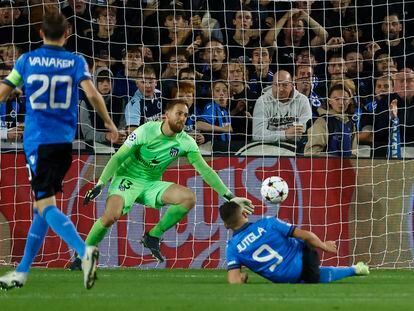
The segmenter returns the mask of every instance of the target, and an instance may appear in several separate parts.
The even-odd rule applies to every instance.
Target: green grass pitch
[[[353,277],[329,284],[304,285],[300,284],[272,284],[250,272],[248,285],[226,285],[226,272],[222,270],[200,270],[184,269],[166,270],[116,269],[99,269],[98,280],[94,288],[88,291],[82,286],[82,273],[59,269],[35,269],[31,271],[28,282],[23,288],[0,292],[0,311],[62,310],[66,311],[73,310],[109,310],[113,311],[130,310],[211,310],[215,311],[228,310],[304,310],[308,311],[337,310],[376,310],[414,310],[414,272],[410,270],[372,270],[368,277]],[[0,268],[1,275],[6,272],[6,268]]]

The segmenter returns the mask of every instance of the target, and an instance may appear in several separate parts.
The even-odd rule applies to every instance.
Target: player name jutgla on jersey
[[[29,57],[29,61],[31,66],[39,65],[40,66],[48,67],[65,68],[73,67],[75,64],[75,60],[73,59],[64,59],[49,57],[41,57],[35,56],[37,57]]]
[[[238,245],[237,243],[237,248],[239,253],[243,251],[252,243],[262,236],[266,231],[264,228],[259,227],[258,226],[257,235],[253,232],[252,232],[245,237]]]

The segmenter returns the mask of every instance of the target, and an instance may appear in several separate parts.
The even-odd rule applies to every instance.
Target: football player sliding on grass
[[[143,205],[158,209],[166,205],[170,205],[166,212],[157,225],[144,235],[141,241],[144,246],[149,249],[154,257],[160,262],[165,261],[160,251],[160,239],[164,233],[184,218],[195,205],[196,199],[194,192],[189,188],[169,182],[161,181],[161,177],[170,164],[178,158],[185,156],[207,184],[225,199],[241,206],[245,213],[251,214],[254,208],[248,199],[234,196],[231,191],[227,188],[217,174],[204,160],[194,139],[183,131],[188,114],[188,108],[184,101],[178,99],[168,102],[164,120],[145,123],[132,132],[121,148],[111,158],[104,169],[95,187],[87,192],[84,203],[87,204],[98,196],[107,182],[112,179],[108,192],[104,214],[94,223],[85,241],[87,246],[96,246],[102,241],[110,227],[123,215],[129,212],[134,203],[139,203]],[[81,269],[77,258],[71,265],[72,270]]]
[[[254,223],[250,223],[241,205],[231,201],[223,204],[220,208],[220,215],[226,228],[233,230],[233,237],[228,241],[226,253],[228,276],[228,282],[232,284],[246,283],[248,279],[247,273],[241,271],[242,265],[263,277],[275,283],[327,283],[357,275],[369,275],[369,267],[362,262],[350,267],[321,267],[318,254],[314,248],[318,248],[324,252],[337,253],[336,243],[332,241],[322,242],[314,233],[300,229],[291,224],[286,223],[274,217],[264,218]]]

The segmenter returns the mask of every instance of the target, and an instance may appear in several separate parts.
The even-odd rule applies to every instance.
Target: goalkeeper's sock
[[[43,216],[46,221],[55,233],[61,237],[66,243],[78,253],[81,258],[83,258],[85,254],[85,242],[81,238],[77,232],[71,220],[59,210],[58,210],[56,206],[51,205],[47,207],[43,210]]]
[[[44,218],[39,215],[37,209],[35,209],[33,219],[27,237],[23,257],[16,269],[16,272],[21,272],[25,273],[29,272],[31,266],[43,242],[47,232],[49,226],[48,225]]]
[[[180,221],[189,211],[188,209],[178,204],[176,205],[172,205],[169,207],[164,215],[156,226],[150,230],[149,235],[154,237],[161,238],[162,235],[168,230]]]
[[[109,229],[103,225],[101,219],[99,218],[94,224],[91,229],[85,241],[86,245],[91,246],[98,246],[98,245],[104,238]]]
[[[355,270],[355,268],[351,267],[320,267],[320,283],[328,283],[332,282],[348,277],[354,276],[356,275]]]

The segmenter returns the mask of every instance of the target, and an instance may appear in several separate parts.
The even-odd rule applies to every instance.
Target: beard
[[[180,122],[176,122],[171,120],[168,120],[168,124],[171,130],[175,133],[177,133],[177,134],[182,132],[184,128],[184,124]]]

